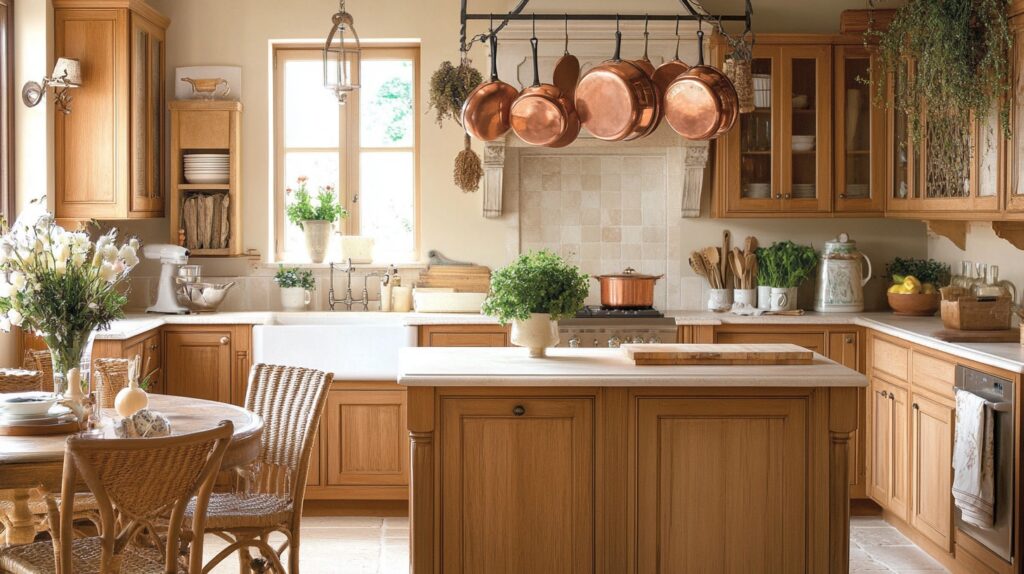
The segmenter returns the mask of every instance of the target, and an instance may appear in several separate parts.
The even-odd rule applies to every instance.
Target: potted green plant
[[[286,311],[303,311],[311,300],[311,293],[314,287],[313,271],[300,269],[295,267],[288,268],[280,266],[274,277],[275,282],[280,287],[282,308]]]
[[[554,253],[543,250],[522,255],[510,265],[497,271],[492,275],[490,292],[482,308],[485,314],[496,318],[503,324],[512,323],[511,341],[515,345],[529,348],[531,357],[543,357],[546,353],[546,348],[558,344],[557,320],[572,317],[582,309],[589,290],[589,277]]]
[[[347,218],[349,213],[339,202],[331,185],[319,188],[315,201],[307,188],[308,177],[300,175],[295,189],[286,188],[286,213],[289,221],[304,231],[308,255],[313,263],[321,263],[325,258],[329,245],[333,223],[339,219]]]
[[[923,316],[932,316],[941,306],[940,288],[949,284],[951,276],[949,265],[932,259],[895,258],[887,267],[887,273],[891,278],[891,285],[887,291],[887,300],[894,313],[898,315]]]
[[[813,247],[797,244],[791,241],[774,242],[770,247],[759,248],[756,253],[758,262],[758,282],[761,287],[768,287],[768,309],[772,311],[792,310],[797,308],[797,289],[813,272],[817,264],[817,255]]]

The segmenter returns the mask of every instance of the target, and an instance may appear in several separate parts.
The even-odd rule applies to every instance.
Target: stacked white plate
[[[229,182],[229,176],[230,158],[229,154],[186,154],[184,158],[184,164],[185,178],[188,183],[199,184],[223,184]]]
[[[747,186],[746,198],[759,199],[769,198],[771,194],[771,187],[769,183],[749,183]]]
[[[869,184],[847,184],[846,189],[848,197],[867,197],[869,194]]]
[[[50,425],[63,423],[74,419],[69,408],[55,404],[58,399],[52,393],[34,392],[24,392],[0,395],[0,426],[17,425]]]
[[[795,198],[813,198],[815,195],[815,184],[793,184],[792,189],[792,196]]]

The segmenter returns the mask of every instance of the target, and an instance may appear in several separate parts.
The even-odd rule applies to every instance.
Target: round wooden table
[[[36,533],[33,518],[28,509],[29,491],[40,485],[52,492],[60,492],[65,446],[68,435],[24,437],[0,436],[0,497],[14,501],[14,508],[8,517],[12,527],[5,532],[8,544],[20,544],[32,542]],[[221,420],[230,420],[234,425],[234,433],[223,460],[222,469],[236,468],[251,463],[258,456],[263,422],[259,416],[238,406],[201,399],[151,394],[149,408],[165,415],[170,421],[172,434],[186,434],[214,428]],[[109,417],[117,415],[110,409],[103,409],[104,423],[102,429],[106,438],[115,438],[113,421]]]

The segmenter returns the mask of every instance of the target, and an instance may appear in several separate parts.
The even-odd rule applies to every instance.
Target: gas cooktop
[[[576,314],[576,319],[585,319],[589,318],[604,319],[617,319],[660,318],[665,317],[663,313],[652,307],[632,309],[609,308],[598,306],[588,306]]]

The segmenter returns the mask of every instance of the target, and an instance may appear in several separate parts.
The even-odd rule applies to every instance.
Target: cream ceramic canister
[[[123,417],[129,417],[139,411],[148,408],[148,394],[139,385],[139,368],[141,361],[141,357],[137,355],[129,362],[128,371],[128,385],[119,391],[114,400],[114,407],[118,414]]]

